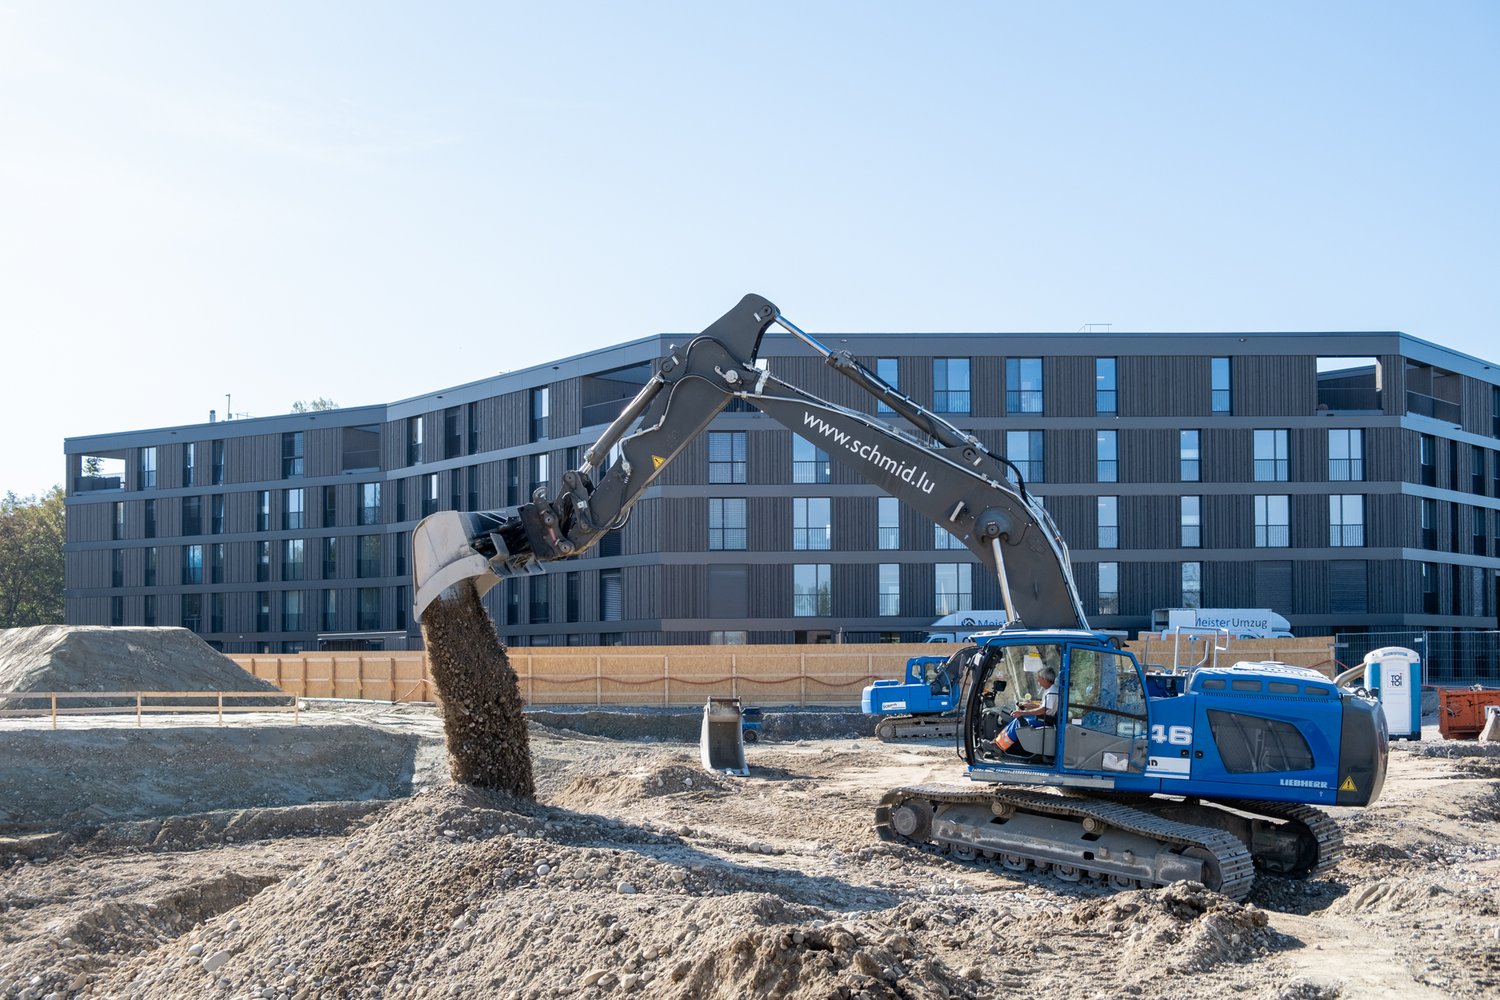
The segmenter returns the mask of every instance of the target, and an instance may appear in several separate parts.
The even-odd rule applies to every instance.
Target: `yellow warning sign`
[[[1357,790],[1351,776],[1347,776],[1339,786],[1339,791],[1344,792],[1353,792]]]
[[[652,456],[653,466],[653,470],[658,469],[666,462],[665,458],[653,454]]]

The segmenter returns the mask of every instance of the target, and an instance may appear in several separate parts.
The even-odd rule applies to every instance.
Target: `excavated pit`
[[[450,773],[456,783],[503,791],[519,798],[535,799],[535,787],[528,733],[517,678],[491,620],[472,585],[464,582],[429,605],[422,615],[422,628],[433,678],[440,696]]]

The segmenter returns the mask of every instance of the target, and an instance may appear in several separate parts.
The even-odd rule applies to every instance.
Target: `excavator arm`
[[[1062,536],[1013,465],[880,379],[845,352],[832,352],[791,323],[765,298],[750,295],[680,350],[674,346],[645,386],[588,451],[580,468],[564,473],[559,497],[550,501],[539,488],[529,503],[497,512],[440,512],[421,521],[413,535],[416,615],[452,586],[467,580],[482,594],[504,577],[542,572],[546,563],[582,555],[606,533],[622,526],[632,507],[665,467],[736,398],[746,401],[956,536],[998,578],[1010,622],[1033,628],[1086,628]],[[821,354],[828,364],[911,423],[916,434],[826,401],[768,374],[755,364],[762,336],[774,322]],[[618,445],[619,457],[595,480],[596,473]]]

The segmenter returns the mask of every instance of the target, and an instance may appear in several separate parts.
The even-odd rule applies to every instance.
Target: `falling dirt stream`
[[[473,586],[466,581],[430,604],[422,616],[422,627],[432,672],[441,700],[450,772],[454,782],[504,791],[521,798],[534,799],[535,791],[529,740],[516,676],[492,622]]]

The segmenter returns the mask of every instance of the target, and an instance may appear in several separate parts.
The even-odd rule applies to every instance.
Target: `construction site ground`
[[[1332,809],[1346,834],[1346,857],[1333,873],[1308,883],[1261,875],[1248,902],[1237,904],[1193,884],[1122,892],[945,857],[879,841],[870,821],[882,792],[899,785],[961,778],[951,747],[941,740],[891,745],[851,734],[803,736],[787,725],[748,747],[749,778],[706,773],[680,725],[645,713],[603,735],[533,718],[530,738],[539,800],[525,803],[449,783],[440,716],[432,707],[322,703],[300,715],[235,715],[223,726],[201,716],[97,716],[0,721],[0,998],[606,997],[1203,997],[1496,997],[1500,987],[1500,745],[1443,741],[1429,725],[1421,742],[1394,744],[1383,798],[1371,809]]]

